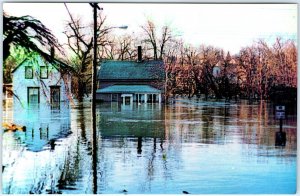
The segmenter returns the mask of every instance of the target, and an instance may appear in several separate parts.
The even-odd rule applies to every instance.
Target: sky
[[[152,19],[158,27],[168,24],[173,31],[174,36],[181,38],[187,43],[197,47],[201,44],[210,45],[224,49],[232,54],[237,54],[242,47],[251,45],[254,41],[262,38],[271,44],[278,35],[286,39],[297,39],[297,4],[199,4],[163,4],[111,3],[100,3],[99,6],[103,8],[103,12],[107,17],[108,24],[112,26],[117,26],[128,25],[128,30],[115,29],[113,33],[120,34],[138,34],[142,32],[140,26],[144,24],[147,18]],[[3,10],[10,15],[19,16],[26,15],[30,15],[38,19],[53,32],[61,44],[65,43],[67,39],[63,33],[66,22],[70,19],[63,3],[3,3]],[[93,21],[93,16],[92,7],[87,3],[66,3],[71,13],[79,17],[88,24]]]

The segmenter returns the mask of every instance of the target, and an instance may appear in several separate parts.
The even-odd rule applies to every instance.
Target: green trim
[[[43,79],[48,79],[48,73],[49,71],[48,66],[40,66],[40,78]],[[42,75],[42,69],[45,68],[46,68],[46,75],[44,78]]]
[[[40,87],[27,87],[27,103],[30,104],[32,104],[28,101],[30,100],[29,95],[30,88],[31,89],[38,89],[38,103],[40,103]]]
[[[60,71],[60,68],[66,68],[72,70],[73,70],[73,68],[65,63],[57,59],[55,59],[51,62],[46,59],[41,55],[36,54],[38,55],[28,58],[30,57],[27,57],[16,67],[12,70],[12,74],[13,73],[27,61],[32,59],[33,58],[37,59],[37,56],[40,56],[43,60],[47,61],[44,63],[46,64],[46,62],[51,63],[50,64],[57,70]]]
[[[25,71],[24,69],[25,73],[25,79],[33,79],[33,66],[25,66]],[[31,70],[31,74],[32,75],[28,76],[28,73],[27,73],[30,68]]]

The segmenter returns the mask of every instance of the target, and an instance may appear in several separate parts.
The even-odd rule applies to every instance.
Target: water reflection
[[[296,138],[296,121],[286,121],[285,129],[290,137],[288,148],[279,150],[275,148],[275,133],[278,129],[278,123],[272,115],[272,107],[266,103],[250,104],[246,102],[229,104],[221,103],[208,103],[195,101],[191,103],[187,100],[178,100],[175,105],[166,106],[161,109],[148,111],[140,110],[138,106],[130,112],[123,113],[123,107],[113,111],[108,106],[102,105],[100,132],[102,136],[102,153],[106,160],[116,160],[109,163],[109,170],[102,169],[106,174],[105,182],[97,182],[105,185],[100,188],[102,193],[116,193],[124,189],[131,193],[180,193],[189,187],[189,192],[196,193],[246,193],[244,187],[249,186],[249,175],[257,179],[253,184],[258,184],[257,188],[246,192],[247,193],[271,193],[275,191],[271,189],[267,179],[278,174],[280,176],[278,181],[288,181],[291,185],[277,191],[295,191],[295,174]],[[282,166],[277,165],[279,160],[289,161],[290,168],[282,170]],[[272,168],[274,173],[270,172],[266,176],[262,175],[264,168]],[[158,137],[161,143],[161,151],[157,151],[157,145]],[[138,159],[132,154],[136,145]],[[212,191],[209,187],[214,186],[221,187]],[[230,186],[223,186],[224,182],[230,182]],[[199,188],[199,182],[203,183],[203,187]],[[126,148],[122,151],[118,151],[117,148]],[[131,177],[138,174],[139,178]],[[233,175],[237,178],[228,178]],[[234,184],[240,184],[239,188]],[[144,128],[148,132],[143,132]],[[123,158],[123,162],[118,161]],[[156,130],[160,130],[157,134]]]
[[[70,112],[68,106],[64,105],[63,109],[61,110],[54,109],[48,105],[39,105],[41,106],[33,105],[27,109],[26,109],[17,105],[16,107],[7,108],[6,113],[11,113],[11,118],[4,119],[7,122],[12,123],[22,126],[26,126],[26,131],[19,131],[12,133],[13,137],[17,137],[20,141],[27,149],[31,151],[38,152],[44,150],[46,146],[50,144],[49,141],[54,141],[60,138],[66,137],[71,134],[70,123]]]
[[[50,107],[49,105],[30,106],[27,110],[17,106],[8,110],[4,111],[12,114],[12,118],[5,120],[8,122],[14,122],[18,124],[24,125],[28,128],[26,132],[8,132],[3,134],[3,164],[4,168],[3,175],[3,193],[28,193],[32,194],[37,193],[61,193],[59,189],[63,188],[62,183],[64,179],[71,179],[64,172],[70,168],[73,172],[73,167],[72,162],[78,163],[78,158],[76,162],[76,157],[70,156],[70,154],[74,155],[77,153],[72,153],[74,145],[74,141],[78,141],[70,139],[76,135],[71,133],[70,109],[68,105],[62,105],[59,109]],[[73,176],[73,182],[78,180],[78,176]],[[73,127],[71,131],[77,131]],[[72,167],[69,166],[70,162]]]
[[[93,148],[90,116],[91,112],[89,103],[70,108],[69,117],[55,110],[49,115],[53,121],[41,120],[37,122],[38,126],[28,123],[29,128],[25,136],[20,136],[16,133],[5,133],[3,160],[6,166],[3,173],[3,189],[5,193],[95,193],[126,193],[130,194],[155,193],[181,194],[185,191],[196,194],[214,193],[218,194],[229,193],[294,193],[296,189],[296,116],[291,114],[283,122],[283,129],[286,133],[286,146],[279,148],[275,147],[275,135],[279,128],[279,122],[274,117],[274,107],[269,103],[263,102],[250,104],[244,101],[234,103],[214,102],[206,102],[196,99],[192,100],[178,99],[173,105],[145,104],[126,106],[116,103],[98,104],[97,109],[97,137],[93,140],[97,142],[96,160],[93,156]],[[72,130],[72,134],[57,138],[53,137],[54,122],[62,124]],[[42,145],[42,151],[36,151],[28,147],[33,134],[36,139],[49,142]],[[26,162],[27,172],[13,172],[19,170],[21,166],[18,162]],[[62,133],[66,129],[58,126]]]
[[[142,137],[138,137],[137,151],[137,154],[141,154],[142,152]]]

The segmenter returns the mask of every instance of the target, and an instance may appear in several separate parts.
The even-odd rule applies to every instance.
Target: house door
[[[50,89],[50,96],[51,104],[54,105],[59,105],[60,101],[60,86],[51,86]]]
[[[133,103],[133,95],[131,94],[122,94],[121,96],[123,100],[123,104],[126,105],[132,105]]]
[[[125,97],[125,103],[126,105],[131,103],[131,97]]]
[[[27,91],[28,95],[28,104],[38,104],[40,101],[39,87],[28,87]]]

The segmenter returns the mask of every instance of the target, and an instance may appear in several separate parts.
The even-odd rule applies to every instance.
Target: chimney
[[[51,57],[50,55],[52,61],[53,59],[54,61],[55,51],[55,50],[53,46],[52,45],[50,53]]]
[[[138,58],[137,62],[142,62],[142,47],[140,46],[138,46]]]

